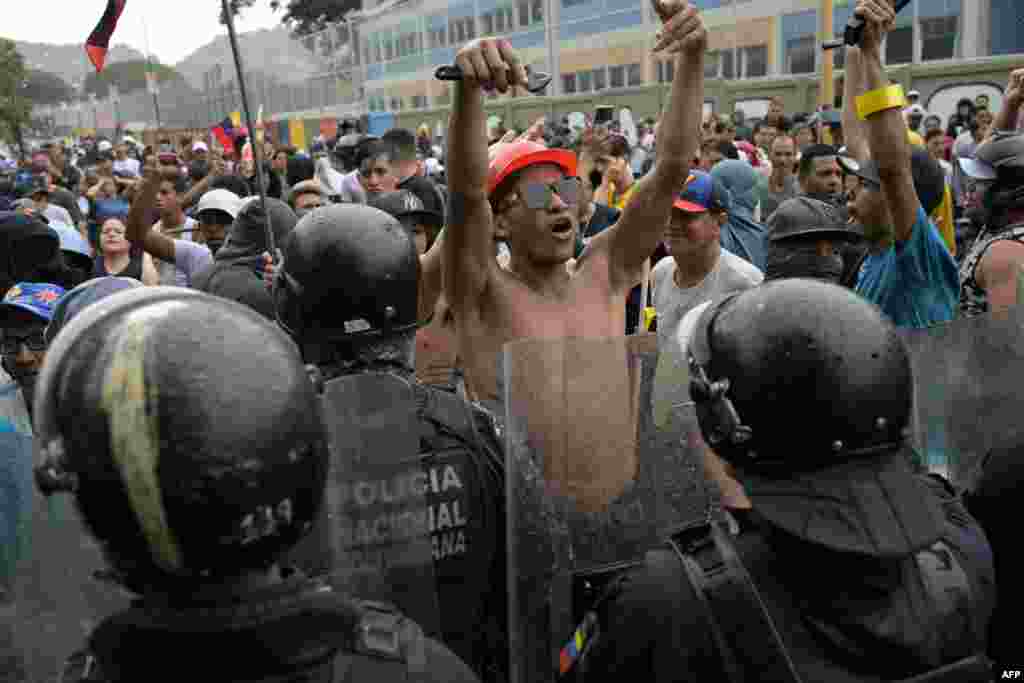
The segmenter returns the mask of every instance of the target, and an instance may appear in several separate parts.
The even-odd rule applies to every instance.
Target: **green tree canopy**
[[[147,64],[145,60],[130,60],[107,65],[101,73],[90,72],[85,83],[85,90],[87,94],[94,94],[102,99],[108,95],[111,84],[115,85],[122,94],[146,88],[146,68]],[[153,68],[157,76],[158,82],[177,80],[182,80],[182,76],[172,68],[158,63],[153,63]]]
[[[34,105],[50,105],[65,101],[70,102],[76,94],[73,88],[57,75],[46,71],[36,70],[28,70],[26,79],[27,83],[24,94],[31,100]]]
[[[361,0],[269,0],[269,6],[274,12],[283,11],[281,22],[297,36],[307,35],[324,29],[329,23],[339,21],[348,12],[361,9],[362,5]],[[257,0],[230,0],[229,4],[236,16],[243,10],[254,5]],[[224,23],[223,13],[220,21]]]
[[[27,81],[27,73],[23,58],[17,50],[14,42],[10,40],[0,39],[0,139],[15,141],[18,145],[22,146],[22,130],[29,123],[31,111],[31,103],[26,95]]]

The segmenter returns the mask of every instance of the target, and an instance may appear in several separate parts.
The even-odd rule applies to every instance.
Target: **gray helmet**
[[[267,567],[306,534],[319,511],[325,487],[328,454],[315,391],[292,340],[254,311],[234,302],[182,288],[146,287],[118,292],[85,309],[65,326],[49,349],[36,396],[36,430],[43,447],[43,462],[36,470],[37,485],[46,494],[71,490],[84,522],[99,543],[118,580],[134,592],[186,592],[202,581],[228,578]]]
[[[885,320],[877,308],[846,288],[809,279],[783,279],[729,296],[713,304],[701,315],[689,346],[691,393],[704,439],[718,455],[737,466],[787,473],[805,472],[895,449],[902,444],[911,413],[912,379],[908,352],[893,326]]]
[[[1024,175],[1024,134],[1011,131],[998,131],[993,136],[978,147],[973,159],[960,157],[960,163],[965,173],[973,178],[987,180],[993,180],[1002,175],[1018,177]]]

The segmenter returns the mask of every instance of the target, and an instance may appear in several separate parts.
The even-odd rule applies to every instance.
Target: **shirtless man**
[[[658,159],[652,171],[639,182],[618,223],[592,239],[571,274],[564,265],[573,255],[578,219],[575,207],[579,195],[576,156],[564,150],[551,150],[527,141],[513,143],[488,161],[486,119],[481,91],[486,86],[503,93],[527,80],[519,57],[505,39],[482,38],[466,44],[455,58],[465,77],[456,84],[453,110],[449,123],[448,171],[450,212],[443,259],[445,293],[454,313],[459,349],[471,390],[484,402],[500,401],[498,357],[505,343],[522,338],[621,337],[625,324],[624,299],[661,239],[671,212],[675,193],[682,187],[699,144],[698,129],[689,122],[701,120],[707,31],[696,9],[683,0],[661,8],[665,22],[654,49],[666,52],[676,58],[676,75],[658,141]],[[508,271],[500,267],[494,256],[495,238],[507,241],[512,254]]]

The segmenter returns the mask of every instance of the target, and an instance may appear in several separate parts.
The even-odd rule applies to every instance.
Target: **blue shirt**
[[[958,305],[959,282],[956,264],[938,231],[920,206],[910,240],[903,242],[897,241],[883,252],[870,254],[865,258],[858,275],[856,291],[867,300],[877,305],[898,327],[921,328],[953,320]]]

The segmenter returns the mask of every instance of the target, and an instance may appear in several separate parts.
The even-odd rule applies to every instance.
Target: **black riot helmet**
[[[37,486],[46,494],[70,490],[88,530],[97,538],[117,580],[134,592],[187,596],[200,582],[223,580],[266,568],[307,533],[322,503],[328,457],[315,391],[292,340],[256,312],[235,302],[181,288],[147,287],[118,292],[83,310],[62,329],[52,343],[40,377],[36,400],[36,429],[43,448],[43,461],[36,471]]]
[[[701,316],[689,345],[690,387],[703,436],[714,451],[735,466],[788,473],[810,471],[900,448],[910,419],[912,400],[912,377],[908,351],[894,328],[875,307],[844,287],[815,280],[794,278],[774,281],[724,298],[708,307]]]
[[[363,340],[397,337],[415,331],[417,320],[419,261],[413,237],[393,216],[366,205],[336,204],[313,211],[298,222],[285,249],[283,265],[277,280],[275,302],[279,320],[304,344],[315,340],[358,343]]]

